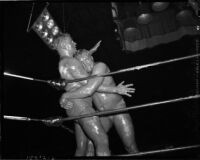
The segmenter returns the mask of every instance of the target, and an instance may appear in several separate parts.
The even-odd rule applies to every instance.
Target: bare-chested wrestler
[[[92,96],[96,109],[100,111],[110,110],[114,109],[123,108],[127,107],[121,95],[117,88],[115,88],[115,83],[112,77],[110,75],[109,77],[99,78],[98,84],[97,82],[96,82],[92,79],[88,80],[88,81],[87,85],[85,85],[72,92],[68,92],[64,94],[65,98],[82,98]],[[111,116],[107,116],[102,118],[102,123],[105,130],[107,132],[110,128],[112,124],[110,123],[113,123],[116,128],[117,131],[121,138],[126,149],[129,153],[134,153],[138,152],[138,150],[135,139],[134,130],[134,129],[130,115],[127,113],[123,113],[125,114],[119,114]],[[93,53],[86,50],[83,50],[76,56],[79,61],[81,61],[86,71],[91,75],[98,74],[102,74],[110,72],[109,68],[108,67],[105,63],[100,62],[98,63],[94,63],[91,53]],[[94,147],[93,149],[93,144],[90,140],[86,140],[85,136],[79,132],[78,133],[79,143],[82,143],[82,147],[84,143],[87,143],[87,148],[86,155],[93,155]],[[100,92],[102,91],[106,88],[107,88],[110,87],[110,93]],[[101,88],[101,91],[97,91],[98,87]],[[123,95],[131,96],[131,95],[127,93]],[[134,90],[131,91],[134,92]],[[84,148],[81,149],[84,150]]]
[[[79,61],[72,56],[77,52],[76,47],[76,45],[71,38],[69,34],[62,34],[64,35],[56,39],[54,45],[60,56],[59,69],[60,74],[63,79],[70,80],[86,77],[88,76],[88,74]],[[102,126],[100,121],[98,117],[94,115],[94,117],[83,118],[78,120],[75,126],[76,133],[84,133],[93,143],[95,147],[95,152],[97,156],[109,156],[110,154],[109,146],[108,142],[108,138],[104,129]],[[87,114],[95,112],[95,111],[92,107],[92,98],[88,96],[89,97],[77,98],[71,99],[64,96],[66,93],[61,97],[60,101],[61,107],[63,107],[66,111],[68,116],[77,116],[85,114]],[[82,82],[77,82],[68,84],[65,88],[67,92],[73,92],[73,91],[78,89],[79,88],[83,85],[88,84],[87,81],[80,81]],[[83,150],[78,149],[81,147],[77,147],[76,154],[76,156],[83,155]],[[99,80],[100,82],[102,78],[95,78],[90,82],[95,83],[99,83]],[[106,90],[105,86],[102,91],[106,91]],[[110,86],[107,91],[110,92]],[[125,94],[127,94],[127,91],[125,91]],[[100,86],[98,89],[101,90]]]

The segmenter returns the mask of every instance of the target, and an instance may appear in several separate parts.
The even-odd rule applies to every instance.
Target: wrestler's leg
[[[110,129],[112,125],[112,120],[111,122],[110,116],[105,116],[107,117],[100,117],[101,124],[102,124],[105,131],[107,133]],[[94,156],[94,146],[92,141],[88,139],[87,144],[86,156]]]
[[[99,119],[99,117],[93,116],[95,117],[91,117],[80,119],[79,122],[81,125],[81,126],[85,132],[89,139],[91,139],[93,143],[95,146],[96,155],[99,156],[109,156],[110,154],[108,138],[105,131],[104,130]]]
[[[77,123],[75,123],[75,130],[76,140],[77,146],[75,154],[75,156],[85,156],[86,149],[87,145],[87,137],[86,137],[84,132],[82,130],[81,126]]]
[[[134,126],[133,126],[131,118],[129,114],[121,114],[117,115],[114,115],[113,118],[114,124],[119,135],[122,140],[125,147],[129,154],[130,153],[137,153],[138,151],[137,145],[136,144],[134,130]]]
[[[94,146],[92,141],[88,139],[87,142],[86,156],[94,156],[95,155],[95,151]]]
[[[111,116],[107,116],[103,117],[99,117],[104,130],[105,130],[106,133],[109,131],[112,126]]]

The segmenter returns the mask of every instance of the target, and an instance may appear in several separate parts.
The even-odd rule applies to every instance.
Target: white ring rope
[[[184,150],[189,149],[200,148],[200,145],[192,145],[190,146],[186,146],[171,148],[157,150],[147,151],[145,152],[141,152],[133,154],[118,155],[115,156],[141,156],[154,154],[163,153],[175,151]]]
[[[56,121],[56,122],[60,121],[59,122],[75,120],[88,117],[96,116],[100,116],[114,114],[119,113],[126,112],[130,110],[138,109],[153,106],[159,106],[157,105],[172,103],[179,102],[187,100],[196,99],[200,98],[200,95],[198,94],[196,95],[195,95],[173,99],[162,101],[150,103],[139,105],[129,107],[125,108],[110,110],[97,112],[89,114],[86,114],[78,116],[64,118],[60,118],[62,119]],[[34,119],[26,117],[24,117],[12,116],[4,115],[4,119],[15,120],[33,121],[38,121],[45,122],[46,119]]]
[[[146,64],[132,67],[111,72],[104,74],[98,75],[94,75],[82,78],[80,78],[72,80],[65,80],[66,83],[70,83],[77,82],[85,80],[90,79],[97,77],[104,77],[118,74],[122,73],[127,72],[138,70],[140,70],[146,68],[160,65],[170,63],[184,60],[193,58],[198,57],[200,56],[200,54],[193,54],[195,55],[191,55],[183,57],[173,59],[162,61]],[[9,76],[23,79],[42,82],[48,83],[48,80],[43,80],[29,77],[25,76],[18,75],[6,72],[2,73],[6,76]]]

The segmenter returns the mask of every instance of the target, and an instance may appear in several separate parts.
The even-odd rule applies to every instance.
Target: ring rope
[[[171,59],[163,61],[156,62],[142,65],[132,67],[111,72],[103,74],[96,75],[92,75],[87,77],[81,78],[70,80],[65,80],[66,83],[70,83],[77,82],[90,79],[97,77],[104,77],[118,74],[131,71],[138,70],[159,65],[175,62],[179,61],[193,58],[198,57],[200,56],[200,54],[196,54],[188,56],[172,59]],[[9,76],[23,79],[35,81],[47,83],[49,83],[49,80],[45,80],[33,78],[25,76],[18,75],[6,72],[2,73],[6,76]]]
[[[188,149],[199,148],[200,148],[200,145],[193,145],[189,146],[185,146],[172,148],[171,148],[156,150],[148,151],[136,153],[135,154],[131,154],[117,155],[115,156],[141,156],[155,154],[159,153],[163,153],[175,151]]]
[[[92,113],[93,114],[86,114],[78,116],[63,118],[58,121],[60,122],[74,120],[78,119],[83,118],[94,116],[100,116],[105,115],[118,113],[123,112],[125,112],[129,110],[141,108],[149,106],[153,106],[167,103],[171,103],[186,100],[199,98],[200,96],[198,93],[197,95],[185,97],[174,99],[158,102],[151,103],[140,105],[130,107],[126,108],[111,110],[104,111]],[[75,81],[79,81],[84,79],[88,79],[99,76],[99,77],[104,76],[108,76],[125,72],[136,70],[138,70],[149,67],[174,62],[182,60],[184,60],[200,56],[200,54],[194,54],[196,55],[192,55],[179,58],[172,59],[164,61],[156,62],[148,64],[137,66],[129,68],[116,71],[101,75],[95,75],[84,78],[73,80]],[[7,119],[13,120],[30,121],[37,121],[46,122],[46,120],[44,119],[36,119],[25,117],[14,116],[10,116],[4,115],[4,118]]]
[[[151,106],[155,106],[163,104],[178,102],[186,100],[195,99],[200,98],[200,94],[195,95],[186,97],[176,98],[178,99],[173,99],[157,102],[150,103],[139,105],[129,107],[125,108],[116,109],[112,110],[102,111],[89,114],[86,114],[78,116],[69,117],[61,119],[61,121],[65,121],[76,120],[82,118],[90,117],[95,116],[101,116],[111,114],[121,113],[124,112],[135,109],[143,108]]]
[[[109,110],[105,111],[97,112],[89,114],[86,114],[78,116],[63,118],[59,120],[59,122],[75,120],[88,117],[96,116],[100,116],[112,114],[120,113],[135,109],[137,109],[152,106],[157,106],[162,104],[173,103],[187,100],[200,98],[200,96],[199,94],[191,96],[178,98],[177,99],[173,99],[157,102],[150,103],[139,105],[129,107],[120,109]],[[76,81],[80,81],[84,79],[85,80],[86,78],[89,79],[96,77],[101,77],[110,76],[116,74],[132,71],[159,65],[163,64],[170,63],[182,60],[184,60],[200,56],[199,54],[194,55],[178,58],[172,59],[164,61],[157,62],[143,65],[132,67],[125,69],[123,69],[105,74],[101,75],[95,75],[84,78],[74,80]],[[199,148],[200,146],[200,145],[194,145],[192,146],[188,146],[173,148],[165,149],[150,151],[142,152],[134,154],[118,155],[115,156],[136,156],[147,155],[151,154],[168,152],[186,149],[197,148]],[[26,117],[12,116],[4,115],[4,119],[16,120],[25,121],[37,121],[44,122],[47,120],[45,119],[35,119]],[[65,129],[67,128],[63,125],[60,126]],[[73,131],[69,129],[70,132],[73,133]]]
[[[116,74],[127,72],[131,71],[138,70],[146,68],[155,66],[169,63],[180,61],[193,58],[198,57],[200,56],[200,54],[193,54],[195,55],[191,55],[178,58],[166,60],[165,61],[161,61],[147,64],[136,66],[124,69],[123,69],[116,71],[105,74],[99,75],[95,75],[97,76],[101,76],[105,77],[106,76],[110,76]]]
[[[200,98],[200,94],[196,94],[198,95],[195,95],[173,99],[163,101],[148,103],[140,105],[133,106],[125,108],[110,110],[97,112],[89,114],[86,114],[78,116],[69,117],[65,118],[60,118],[62,119],[57,120],[57,122],[60,121],[58,122],[70,121],[79,119],[84,118],[95,116],[101,116],[105,115],[114,114],[125,112],[136,109],[143,108],[151,106],[159,106],[157,105],[172,103],[179,102],[187,100],[196,99]],[[4,115],[5,120],[6,119],[15,120],[34,121],[39,121],[44,122],[47,120],[45,119],[34,119],[26,117],[22,117],[12,116]]]
[[[166,60],[165,61],[161,61],[147,64],[135,66],[134,67],[130,67],[128,68],[115,71],[103,74],[95,75],[87,76],[89,77],[80,78],[72,80],[68,80],[65,82],[70,83],[77,82],[90,79],[97,77],[104,77],[118,74],[122,73],[127,72],[138,70],[146,68],[160,65],[174,62],[185,60],[193,58],[198,57],[200,56],[200,54],[193,54],[195,55],[191,55],[178,58]]]

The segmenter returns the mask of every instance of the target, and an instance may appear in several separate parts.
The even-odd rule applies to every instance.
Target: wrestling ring
[[[91,114],[87,114],[73,117],[68,117],[66,118],[60,117],[52,119],[53,118],[48,118],[40,119],[25,117],[16,116],[4,115],[3,118],[9,120],[26,121],[30,121],[41,122],[45,124],[49,124],[51,126],[57,126],[62,127],[67,130],[71,133],[73,133],[73,131],[63,125],[62,126],[62,122],[67,121],[71,121],[83,118],[94,116],[102,116],[106,115],[122,113],[123,112],[127,112],[131,110],[142,109],[142,108],[153,107],[159,106],[163,104],[176,103],[183,101],[195,100],[200,98],[200,94],[196,94],[194,95],[190,95],[185,97],[181,97],[173,99],[169,99],[164,101],[155,102],[132,106],[130,106],[126,108],[111,110],[96,112]],[[199,58],[200,54],[193,54],[195,55],[191,55],[183,57],[161,61],[143,65],[131,67],[129,68],[123,69],[105,74],[101,75],[97,75],[91,76],[84,78],[73,80],[62,82],[60,86],[65,85],[68,83],[76,82],[89,79],[100,76],[106,77],[104,76],[109,76],[132,71],[139,70],[156,66],[172,63],[179,61],[195,58]],[[194,149],[200,149],[200,145],[198,143],[197,145],[185,146],[176,147],[172,148],[168,148],[143,152],[135,153],[136,154],[117,155],[113,155],[116,156],[143,156],[154,155],[162,153],[166,153],[183,150]],[[57,83],[50,80],[44,80],[27,77],[9,73],[8,72],[4,72],[4,76],[8,76],[18,78],[46,83],[51,85]]]

